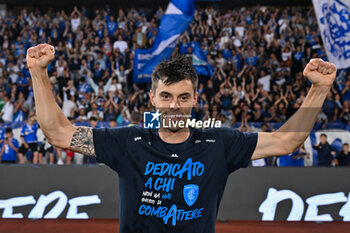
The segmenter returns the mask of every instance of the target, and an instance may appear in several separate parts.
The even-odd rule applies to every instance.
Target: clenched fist
[[[336,66],[332,63],[326,62],[321,59],[311,59],[309,63],[306,66],[303,72],[303,75],[308,78],[313,85],[316,86],[331,87],[336,76],[336,72],[337,70]]]
[[[27,57],[26,57],[29,70],[30,69],[34,69],[38,68],[42,69],[46,69],[51,61],[55,58],[54,57],[55,52],[54,47],[48,44],[39,44],[38,46],[32,47],[27,50]]]

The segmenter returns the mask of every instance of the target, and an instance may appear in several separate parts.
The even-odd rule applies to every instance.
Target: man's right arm
[[[43,132],[49,143],[56,147],[72,150],[90,156],[95,156],[95,152],[93,142],[92,128],[84,127],[79,127],[73,126],[65,116],[60,108],[57,104],[52,93],[52,87],[48,76],[47,69],[48,65],[54,58],[54,48],[51,46],[46,44],[42,44],[31,48],[27,50],[27,61],[30,73],[32,77],[37,119]]]
[[[70,145],[69,149],[77,151],[88,156],[96,156],[93,141],[93,132],[92,128],[88,127],[76,127],[76,129],[72,136]]]

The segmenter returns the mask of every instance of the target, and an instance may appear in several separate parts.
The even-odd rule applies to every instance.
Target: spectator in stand
[[[138,27],[136,30],[136,31],[133,37],[133,41],[136,45],[138,49],[144,48],[146,44],[147,40],[147,39],[146,35],[142,32],[142,27]]]
[[[132,73],[133,68],[132,65],[129,69],[125,70],[124,65],[120,65],[118,70],[117,68],[115,71],[115,73],[118,78],[118,84],[119,82],[122,86],[122,90],[126,93],[129,88],[127,84],[127,76],[128,76],[131,71]]]
[[[133,125],[140,126],[142,119],[141,114],[138,112],[133,112],[130,117],[130,122],[132,122],[128,125],[131,126]]]
[[[342,151],[340,151],[337,155],[337,164],[340,166],[350,166],[350,158],[349,145],[348,143],[344,143],[342,146]]]
[[[108,123],[109,121],[109,128],[113,128],[117,127],[117,123],[115,119],[109,119]]]
[[[4,102],[4,106],[1,112],[0,111],[0,116],[1,116],[3,121],[6,123],[11,123],[13,121],[14,107],[12,103],[11,102],[11,98],[9,96],[5,95],[3,98]]]
[[[63,112],[66,117],[73,117],[75,116],[75,112],[77,108],[76,105],[75,100],[75,96],[73,95],[67,94],[65,91],[64,93],[64,97],[62,109]]]
[[[118,49],[123,55],[128,48],[128,45],[126,41],[124,41],[122,35],[120,34],[119,33],[117,41],[114,42],[113,47],[114,50]]]
[[[97,85],[93,79],[94,78],[88,77],[88,81],[90,86],[96,95],[98,95],[100,89],[102,89],[104,95],[106,95],[109,88],[112,83],[112,78],[109,78],[105,85],[104,82],[102,79],[98,81],[98,83]]]
[[[106,27],[107,25],[108,34],[109,36],[113,36],[116,31],[118,27],[117,22],[115,22],[115,20],[114,16],[110,15],[112,16],[107,17],[107,23]]]
[[[350,126],[350,101],[345,101],[343,105],[342,110],[340,114],[340,117],[341,121],[349,126]]]
[[[17,153],[19,146],[17,139],[13,138],[13,133],[11,128],[6,128],[5,131],[5,136],[4,140],[1,144],[1,146],[0,159],[1,163],[16,163],[17,159]]]
[[[310,153],[308,153],[305,149],[303,144],[296,152],[287,155],[279,156],[277,162],[277,163],[279,167],[293,166],[294,167],[303,167],[304,165],[304,157],[308,158]]]
[[[68,165],[72,164],[72,160],[74,159],[75,152],[70,150],[63,150],[66,154],[66,164]]]
[[[164,10],[159,6],[154,12],[150,9],[123,9],[115,10],[105,7],[91,11],[85,8],[74,6],[71,12],[52,8],[45,12],[38,9],[31,11],[21,10],[14,12],[8,11],[5,20],[0,20],[0,108],[0,117],[8,123],[23,121],[28,112],[34,109],[32,85],[29,72],[25,60],[25,51],[30,47],[42,42],[54,44],[57,55],[54,62],[48,67],[49,77],[54,77],[58,81],[52,82],[54,95],[67,116],[75,117],[75,122],[87,122],[92,115],[103,121],[117,120],[117,126],[130,124],[132,112],[140,112],[151,107],[148,95],[149,85],[133,83],[133,58],[136,48],[152,48]],[[309,88],[308,82],[302,74],[303,67],[311,58],[320,57],[325,53],[313,8],[308,6],[267,7],[253,6],[244,8],[238,7],[227,9],[208,7],[197,9],[193,21],[179,39],[172,56],[181,53],[192,57],[194,43],[199,43],[209,63],[214,69],[213,76],[200,76],[199,93],[199,109],[194,109],[203,119],[214,118],[223,120],[225,126],[229,127],[243,119],[245,113],[248,122],[284,122],[300,107]],[[344,128],[350,130],[350,70],[339,78],[339,85],[333,87],[317,120],[325,128],[329,122],[343,124]]]
[[[87,117],[88,119],[92,119],[90,118],[93,117],[100,121],[103,121],[104,112],[99,110],[98,111],[98,106],[96,102],[92,102],[91,105],[91,111],[88,112]]]
[[[73,11],[70,16],[71,16],[71,30],[75,33],[80,26],[81,22],[81,14],[77,7],[75,6],[73,10]]]
[[[26,99],[28,95],[29,81],[29,77],[26,77],[24,73],[25,72],[21,72],[23,71],[19,72],[19,75],[16,81],[17,87],[16,98],[18,97],[18,93],[21,92],[24,94],[24,95]]]
[[[86,114],[86,110],[85,108],[81,106],[78,111],[78,115],[75,119],[75,122],[84,122],[88,120],[86,119],[88,119]]]
[[[324,113],[328,116],[327,117],[328,121],[332,122],[336,121],[337,118],[338,110],[337,106],[332,96],[332,92],[330,91],[327,95],[327,96],[322,108]]]
[[[333,166],[331,165],[335,162],[334,157],[336,153],[335,151],[329,143],[328,143],[326,134],[321,134],[320,136],[319,143],[313,145],[313,148],[317,150],[317,161],[318,166]]]
[[[54,147],[50,144],[47,141],[45,137],[44,140],[41,145],[39,149],[39,158],[41,159],[47,155],[47,154],[49,155],[48,164],[54,164]]]
[[[42,165],[42,157],[40,160],[39,156],[38,147],[37,130],[39,126],[37,122],[36,121],[36,117],[34,113],[35,112],[31,112],[28,117],[28,121],[22,128],[20,135],[22,143],[22,144],[18,151],[19,158],[19,162],[22,164],[26,163],[25,162],[25,157],[24,157],[28,150],[30,150],[33,154],[33,164],[37,164],[38,162]]]
[[[19,94],[18,101],[17,99],[14,103],[14,115],[13,122],[23,122],[26,118],[27,112],[28,112],[26,107],[25,106],[25,98],[23,93],[21,91]]]

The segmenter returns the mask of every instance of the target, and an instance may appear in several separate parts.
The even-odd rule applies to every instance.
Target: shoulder
[[[210,128],[203,131],[207,131],[209,134],[224,135],[232,135],[241,134],[242,132],[237,129],[232,128],[222,127],[217,128],[211,127],[213,128]]]
[[[213,139],[218,138],[216,139],[221,139],[229,137],[232,138],[235,136],[240,136],[238,135],[243,133],[239,131],[240,130],[229,128],[222,127],[218,128],[213,127],[205,129],[197,128],[193,128],[194,131],[194,135],[196,135],[202,138]]]
[[[114,136],[118,137],[122,136],[128,139],[129,135],[135,135],[143,133],[146,131],[145,129],[139,126],[133,125],[131,126],[124,126],[113,128],[103,128],[95,129],[94,127],[93,131],[94,135],[98,135],[105,134],[106,136],[110,136],[114,137]]]
[[[245,133],[235,128],[230,128],[223,127],[219,128],[212,128],[207,130],[211,133],[209,134],[211,134],[227,143],[240,142],[242,142],[246,140],[250,140],[257,141],[258,133],[256,132],[249,132]]]

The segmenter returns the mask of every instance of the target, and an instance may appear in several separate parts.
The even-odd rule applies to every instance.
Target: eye
[[[161,96],[162,100],[169,100],[170,97],[168,97],[170,96],[165,94]]]
[[[186,101],[190,98],[187,96],[181,96],[180,100],[181,98],[181,101]]]

